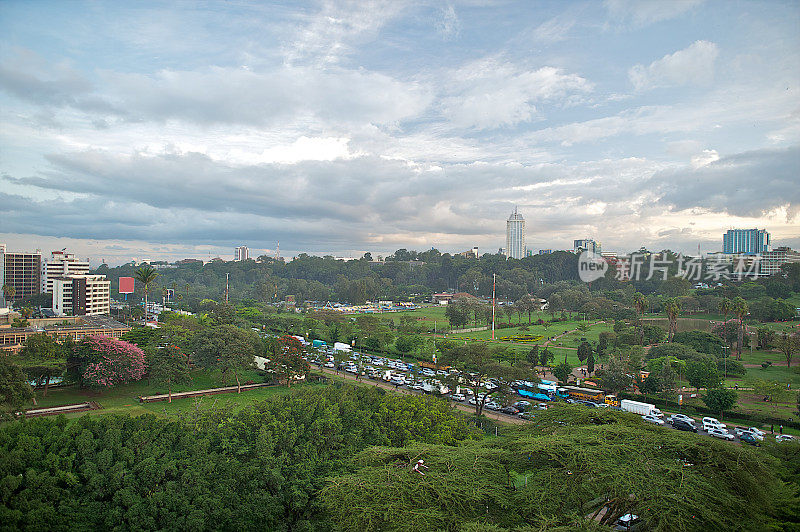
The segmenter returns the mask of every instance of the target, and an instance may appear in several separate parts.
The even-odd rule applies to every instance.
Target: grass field
[[[107,390],[82,389],[76,386],[51,387],[46,398],[42,396],[43,390],[37,390],[37,407],[57,406],[92,401],[98,402],[103,409],[87,412],[91,415],[113,413],[123,413],[138,415],[147,413],[168,414],[192,408],[197,399],[209,405],[215,401],[219,404],[228,403],[236,409],[253,402],[263,400],[288,391],[287,387],[279,386],[246,390],[241,393],[219,394],[198,399],[194,398],[173,399],[173,403],[161,402],[139,404],[137,397],[145,395],[153,395],[167,392],[166,387],[150,384],[146,379],[131,384],[116,386]],[[206,389],[236,384],[222,379],[219,374],[207,371],[194,371],[192,383],[174,387],[173,392]],[[240,377],[242,384],[248,381],[261,382],[263,379],[254,372],[249,372]],[[78,417],[86,413],[73,413],[66,417]],[[26,408],[35,408],[30,403]]]

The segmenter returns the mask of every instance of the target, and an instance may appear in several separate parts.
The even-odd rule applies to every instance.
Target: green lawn
[[[82,389],[76,386],[54,387],[50,388],[47,397],[43,397],[43,390],[37,390],[37,407],[57,406],[92,401],[98,402],[103,409],[89,412],[92,414],[127,413],[134,415],[149,413],[172,413],[191,408],[196,398],[174,399],[172,403],[162,402],[140,404],[136,398],[143,395],[154,395],[168,392],[166,387],[152,384],[145,379],[134,383],[118,386],[105,390]],[[215,401],[219,403],[227,402],[238,407],[282,393],[286,393],[287,388],[282,386],[245,390],[240,394],[233,393],[208,396],[201,399],[204,403],[209,404]],[[173,387],[173,392],[207,389],[235,384],[235,379],[224,380],[217,372],[202,370],[192,372],[192,383]],[[250,381],[257,383],[264,380],[253,370],[239,377],[242,383]],[[68,414],[68,417],[76,417],[84,413]],[[30,403],[26,408],[35,408]]]

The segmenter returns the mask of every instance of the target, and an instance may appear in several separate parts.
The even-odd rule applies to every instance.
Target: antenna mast
[[[279,242],[278,240],[276,244],[275,259],[276,261],[279,260]]]
[[[228,303],[229,299],[229,273],[226,273],[226,281],[225,298],[225,302]]]

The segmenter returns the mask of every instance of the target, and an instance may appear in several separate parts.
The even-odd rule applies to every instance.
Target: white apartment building
[[[53,293],[53,279],[73,275],[88,275],[90,270],[89,260],[80,260],[75,255],[67,253],[63,251],[52,251],[50,258],[43,259],[41,266],[41,292]]]
[[[249,248],[246,246],[240,246],[235,248],[234,253],[234,261],[244,261],[249,259]]]
[[[62,316],[97,315],[110,313],[110,281],[103,275],[70,275],[53,279],[53,310],[56,315]]]

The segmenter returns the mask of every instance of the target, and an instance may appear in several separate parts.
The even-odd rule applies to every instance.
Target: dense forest
[[[486,437],[440,398],[384,394],[381,390],[346,386],[300,389],[269,402],[254,404],[238,412],[213,408],[198,408],[173,419],[118,416],[22,420],[0,426],[0,529],[230,530],[235,529],[300,530],[597,530],[629,511],[643,518],[648,530],[791,530],[799,518],[797,481],[800,466],[795,444],[747,448],[645,425],[633,415],[568,407],[540,413],[532,424],[517,428],[501,427],[498,436]],[[412,467],[422,459],[426,469]]]
[[[194,308],[204,299],[220,300],[224,298],[227,274],[230,300],[263,303],[281,301],[292,295],[299,304],[308,301],[337,301],[360,305],[369,300],[422,301],[434,293],[448,290],[468,293],[480,297],[490,297],[496,274],[496,294],[502,300],[517,301],[528,295],[549,299],[554,292],[572,290],[562,297],[566,309],[575,311],[590,298],[598,296],[631,307],[634,291],[649,296],[679,297],[688,295],[693,284],[688,280],[677,276],[677,265],[673,262],[666,279],[659,275],[650,276],[646,267],[640,280],[625,282],[616,279],[614,268],[609,268],[604,277],[588,285],[578,281],[578,256],[568,251],[507,260],[504,256],[485,254],[480,259],[442,254],[435,250],[419,253],[400,249],[382,262],[371,261],[369,256],[350,261],[302,254],[290,262],[276,261],[263,255],[258,261],[194,263],[158,268],[159,276],[151,291],[157,300],[165,289],[173,289],[179,303]],[[800,264],[786,264],[783,274],[753,282],[737,283],[723,281],[721,285],[695,291],[692,300],[682,307],[686,310],[716,310],[719,299],[739,296],[752,301],[763,300],[764,313],[771,313],[772,301],[788,298],[794,292],[800,292]],[[112,295],[116,292],[119,276],[134,276],[135,266],[125,265],[113,268],[103,265],[96,272],[107,275],[112,282]],[[651,310],[660,311],[658,300],[650,301]],[[142,298],[144,293],[138,285],[134,300]],[[677,256],[671,252],[664,251],[671,261]]]

